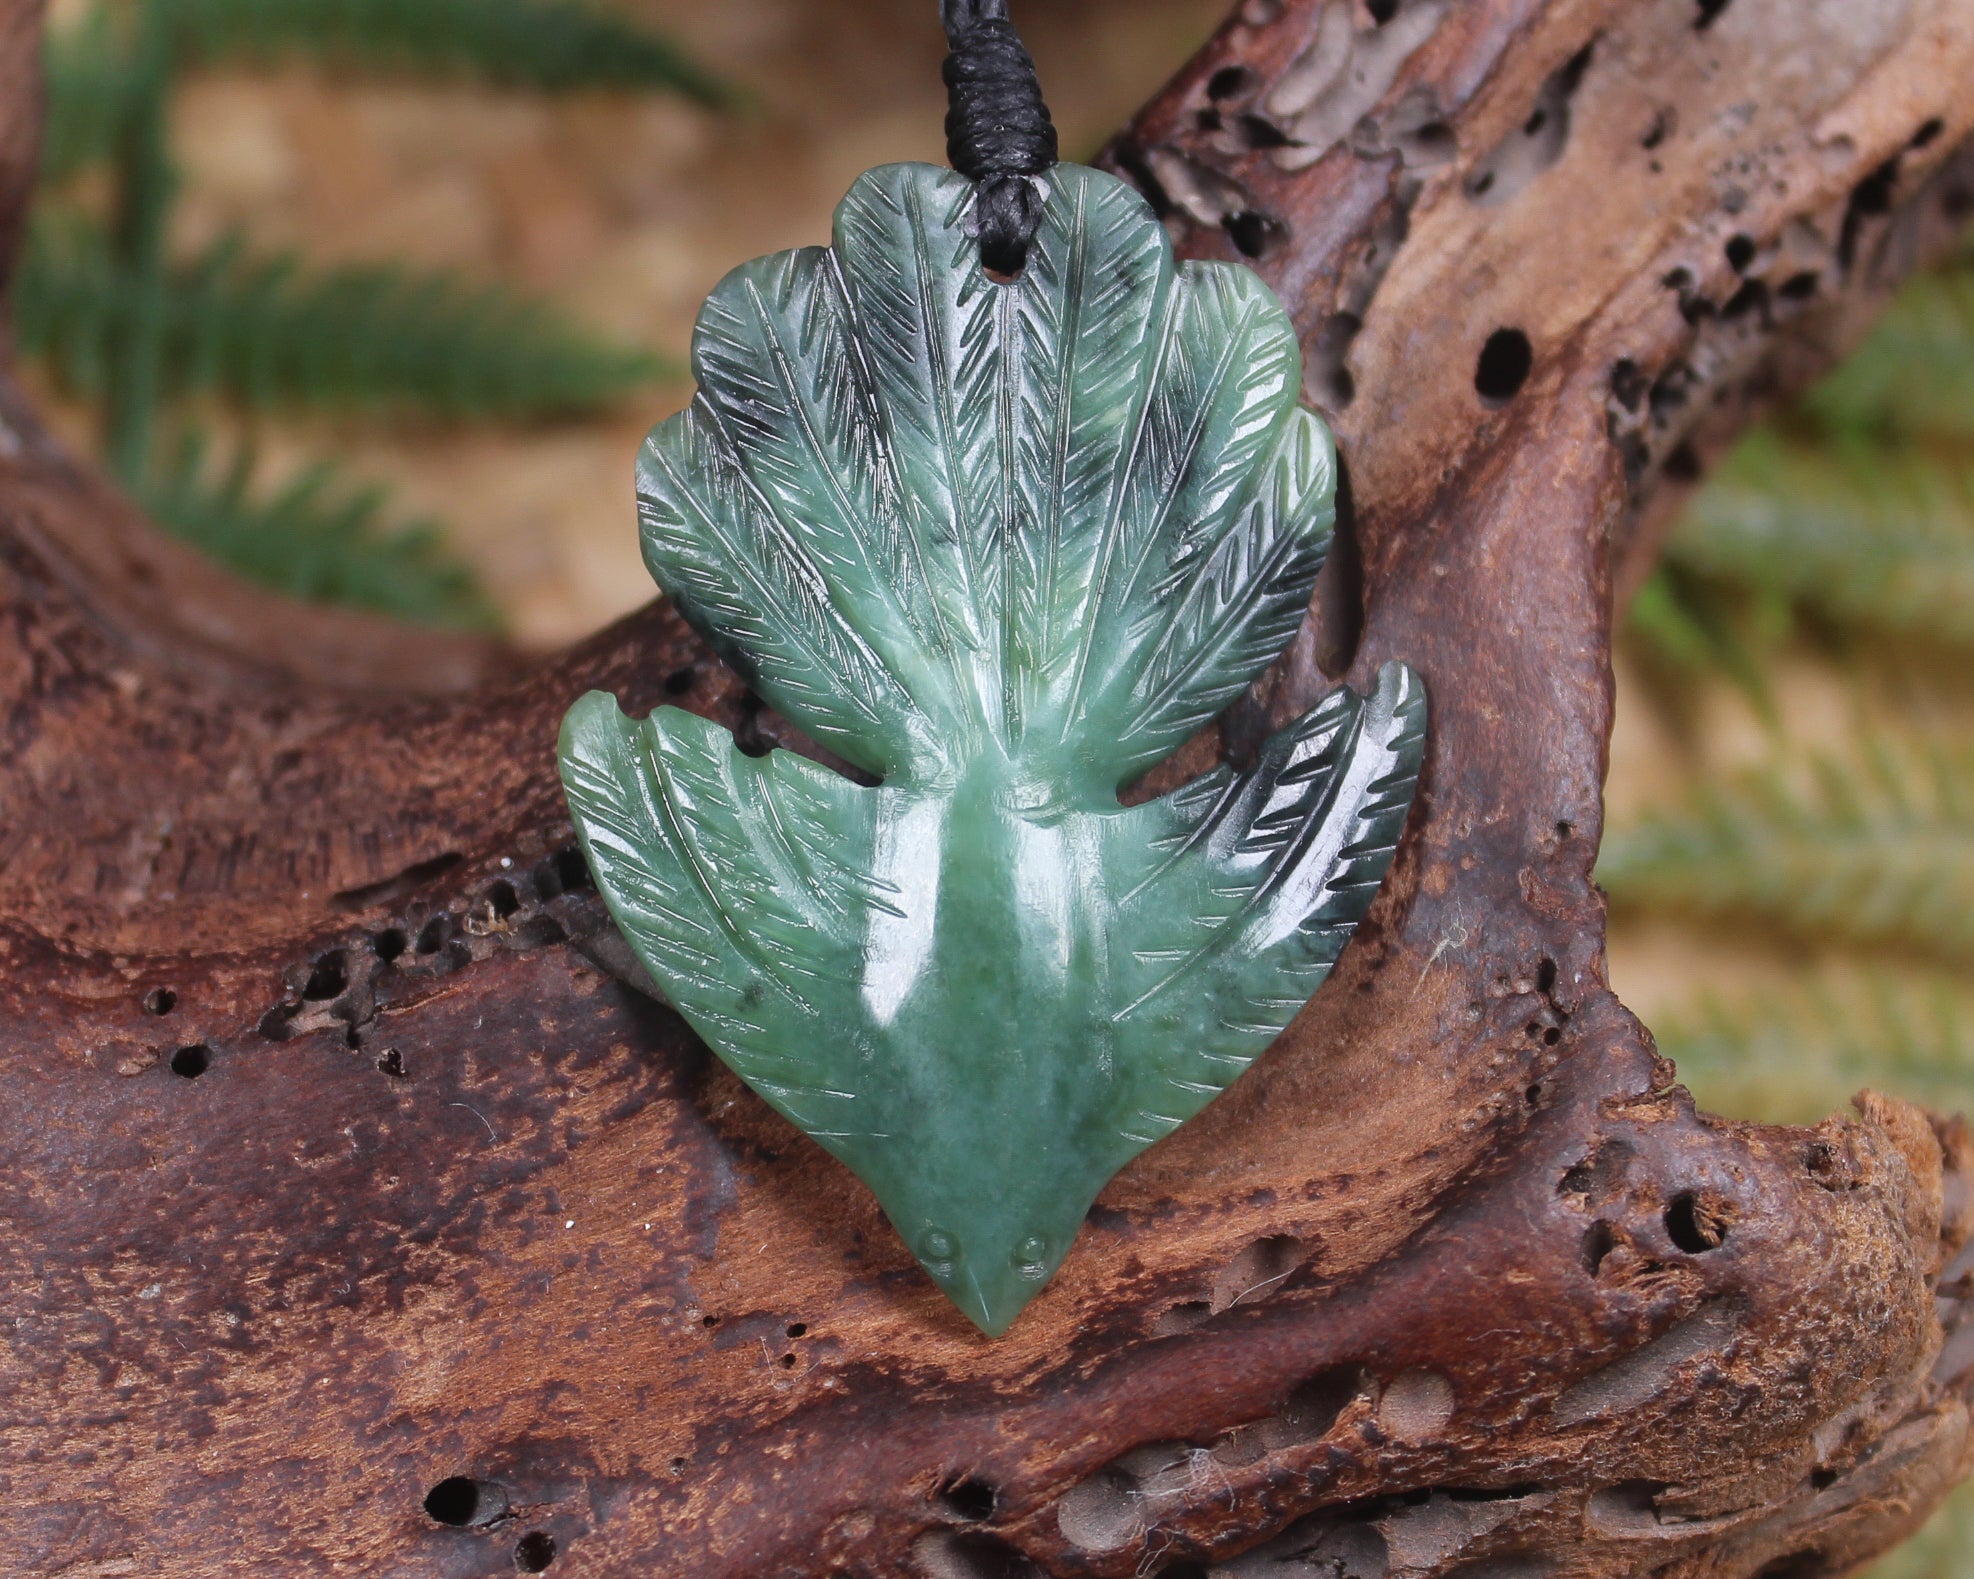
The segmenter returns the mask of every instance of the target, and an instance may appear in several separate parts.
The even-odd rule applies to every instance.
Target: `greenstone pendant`
[[[897,164],[862,176],[838,210],[834,246],[781,253],[736,269],[705,304],[694,341],[697,399],[650,435],[637,474],[645,562],[685,615],[783,714],[883,784],[868,789],[786,750],[749,758],[723,728],[671,707],[632,721],[602,692],[578,701],[562,730],[561,769],[576,829],[612,915],[670,1002],[746,1083],[866,1181],[928,1274],[982,1330],[998,1335],[1051,1278],[1101,1187],[1125,1162],[1199,1111],[1270,1045],[1321,983],[1382,881],[1407,814],[1422,756],[1425,698],[1413,672],[1388,664],[1368,698],[1341,690],[1267,743],[1251,773],[1213,772],[1160,800],[1126,810],[1117,792],[1213,718],[1282,650],[1302,618],[1333,524],[1334,450],[1321,420],[1297,406],[1301,357],[1287,314],[1245,267],[1175,263],[1166,233],[1138,194],[1104,172],[1063,164],[1047,176],[1045,217],[1018,280],[991,280],[968,231],[970,184],[940,167]]]

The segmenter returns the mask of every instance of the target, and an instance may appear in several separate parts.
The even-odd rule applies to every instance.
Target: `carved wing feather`
[[[836,215],[834,249],[867,359],[883,392],[881,417],[904,528],[914,543],[945,638],[975,655],[991,652],[998,598],[995,559],[1001,521],[999,290],[980,270],[976,246],[963,227],[972,187],[956,173],[921,165],[893,165],[868,172],[853,186]]]
[[[1112,1016],[1119,1067],[1129,1073],[1137,1101],[1119,1114],[1120,1134],[1136,1146],[1155,1138],[1160,1121],[1186,1118],[1231,1081],[1282,1032],[1324,980],[1382,881],[1408,812],[1423,753],[1426,701],[1416,674],[1391,663],[1368,698],[1340,689],[1299,722],[1268,740],[1255,770],[1240,776],[1223,769],[1113,822],[1119,866],[1141,851],[1137,879],[1124,887],[1112,929],[1121,946],[1111,964],[1117,1004]]]
[[[882,774],[904,762],[931,728],[907,685],[861,631],[847,618],[807,540],[779,518],[737,459],[735,443],[703,394],[688,411],[656,428],[639,461],[639,511],[645,560],[654,577],[723,654],[818,739],[860,766]]]
[[[1147,400],[1162,342],[1171,332],[1174,291],[1179,277],[1167,239],[1136,192],[1118,182],[1095,182],[1064,177],[1059,198],[1046,206],[1019,288],[1006,292],[1010,397],[1013,419],[1010,542],[1015,560],[1006,649],[1020,694],[1019,723],[1042,722],[1051,694],[1069,671],[1082,636],[1080,615],[1089,600],[1105,523],[1115,514],[1138,416]]]
[[[1301,356],[1288,318],[1260,280],[1244,269],[1190,263],[1181,270],[1173,308],[1132,427],[1126,457],[1110,509],[1099,524],[1090,590],[1074,620],[1077,641],[1060,722],[1065,740],[1110,741],[1109,715],[1129,701],[1174,595],[1273,479],[1266,462],[1292,421],[1317,421],[1297,411]],[[1307,520],[1312,552],[1295,560],[1296,576],[1274,578],[1260,602],[1283,605],[1299,618],[1327,545],[1327,519]],[[1141,753],[1114,761],[1119,782],[1147,760]]]
[[[604,693],[590,693],[571,710],[562,735],[563,778],[577,829],[621,929],[680,1010],[717,1043],[729,1064],[800,1127],[822,1136],[854,1134],[858,1092],[844,1088],[859,1060],[843,1047],[857,1036],[856,983],[863,914],[892,899],[868,874],[875,798],[848,780],[788,752],[748,758],[722,727],[670,707],[633,722]]]
[[[882,399],[837,262],[827,249],[807,248],[763,258],[732,272],[707,301],[695,330],[694,361],[704,400],[752,490],[786,535],[801,542],[828,589],[831,605],[884,662],[929,718],[951,719],[960,675],[930,590],[920,543],[907,527],[892,449],[883,430]]]
[[[1144,613],[1123,632],[1132,656],[1112,681],[1122,779],[1128,779],[1164,758],[1230,703],[1286,645],[1304,617],[1311,585],[1327,554],[1334,518],[1335,448],[1327,430],[1311,412],[1296,411],[1250,495],[1217,535],[1199,529],[1188,534]]]

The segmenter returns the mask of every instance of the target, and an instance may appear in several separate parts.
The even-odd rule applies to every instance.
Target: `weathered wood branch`
[[[536,1531],[556,1543],[555,1571],[605,1576],[935,1575],[1814,1576],[1840,1574],[1911,1530],[1968,1463],[1974,1352],[1966,1131],[1880,1099],[1811,1131],[1702,1118],[1605,984],[1594,862],[1609,711],[1612,590],[1641,574],[1669,500],[1746,418],[1818,369],[1974,207],[1974,4],[1967,0],[1249,0],[1113,149],[1195,254],[1255,255],[1304,328],[1312,400],[1334,415],[1351,473],[1354,557],[1277,673],[1165,776],[1241,751],[1332,682],[1402,656],[1426,674],[1435,705],[1425,787],[1393,881],[1319,1001],[1229,1095],[1118,1178],[1059,1278],[1005,1340],[984,1341],[921,1279],[861,1188],[711,1062],[674,1017],[596,967],[611,943],[571,848],[550,759],[559,714],[585,688],[694,706],[744,731],[788,739],[661,605],[536,666],[248,593],[161,539],[0,396],[0,1149],[8,1168],[0,1237],[0,1495],[12,1572],[486,1575]],[[31,166],[33,3],[0,2],[0,231],[10,235]]]

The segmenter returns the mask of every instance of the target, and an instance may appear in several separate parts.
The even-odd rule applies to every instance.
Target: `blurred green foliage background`
[[[1734,1117],[1813,1124],[1868,1086],[1954,1114],[1974,1105],[1974,464],[1974,249],[1908,285],[1864,347],[1807,397],[1748,436],[1687,509],[1659,571],[1634,603],[1621,645],[1619,735],[1632,745],[1613,760],[1613,815],[1597,871],[1613,901],[1612,976],[1705,1108]],[[1974,1572],[1974,1493],[1964,1488],[1924,1535],[1878,1568],[1874,1579],[1963,1579]]]
[[[49,35],[43,184],[14,292],[20,349],[43,362],[59,390],[96,408],[102,457],[161,524],[255,579],[297,597],[364,606],[430,624],[495,628],[499,614],[436,522],[389,523],[383,489],[350,481],[325,457],[274,488],[257,487],[251,419],[283,410],[517,422],[593,412],[663,371],[661,358],[587,333],[542,299],[393,261],[315,268],[294,253],[258,252],[242,232],[226,232],[192,256],[173,252],[171,214],[182,183],[170,140],[173,89],[191,72],[298,56],[333,68],[444,79],[463,76],[544,93],[606,88],[677,93],[710,108],[730,104],[730,90],[666,39],[611,12],[559,0],[100,0]],[[214,416],[230,418],[228,439],[215,438]]]

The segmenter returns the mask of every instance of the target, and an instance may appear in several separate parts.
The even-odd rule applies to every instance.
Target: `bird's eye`
[[[1038,1281],[1047,1275],[1047,1242],[1039,1235],[1030,1235],[1017,1246],[1012,1258],[1016,1271],[1026,1278]]]
[[[940,1274],[949,1271],[959,1252],[959,1246],[955,1237],[943,1229],[931,1228],[922,1235],[918,1247],[920,1260],[927,1265],[928,1269]]]

